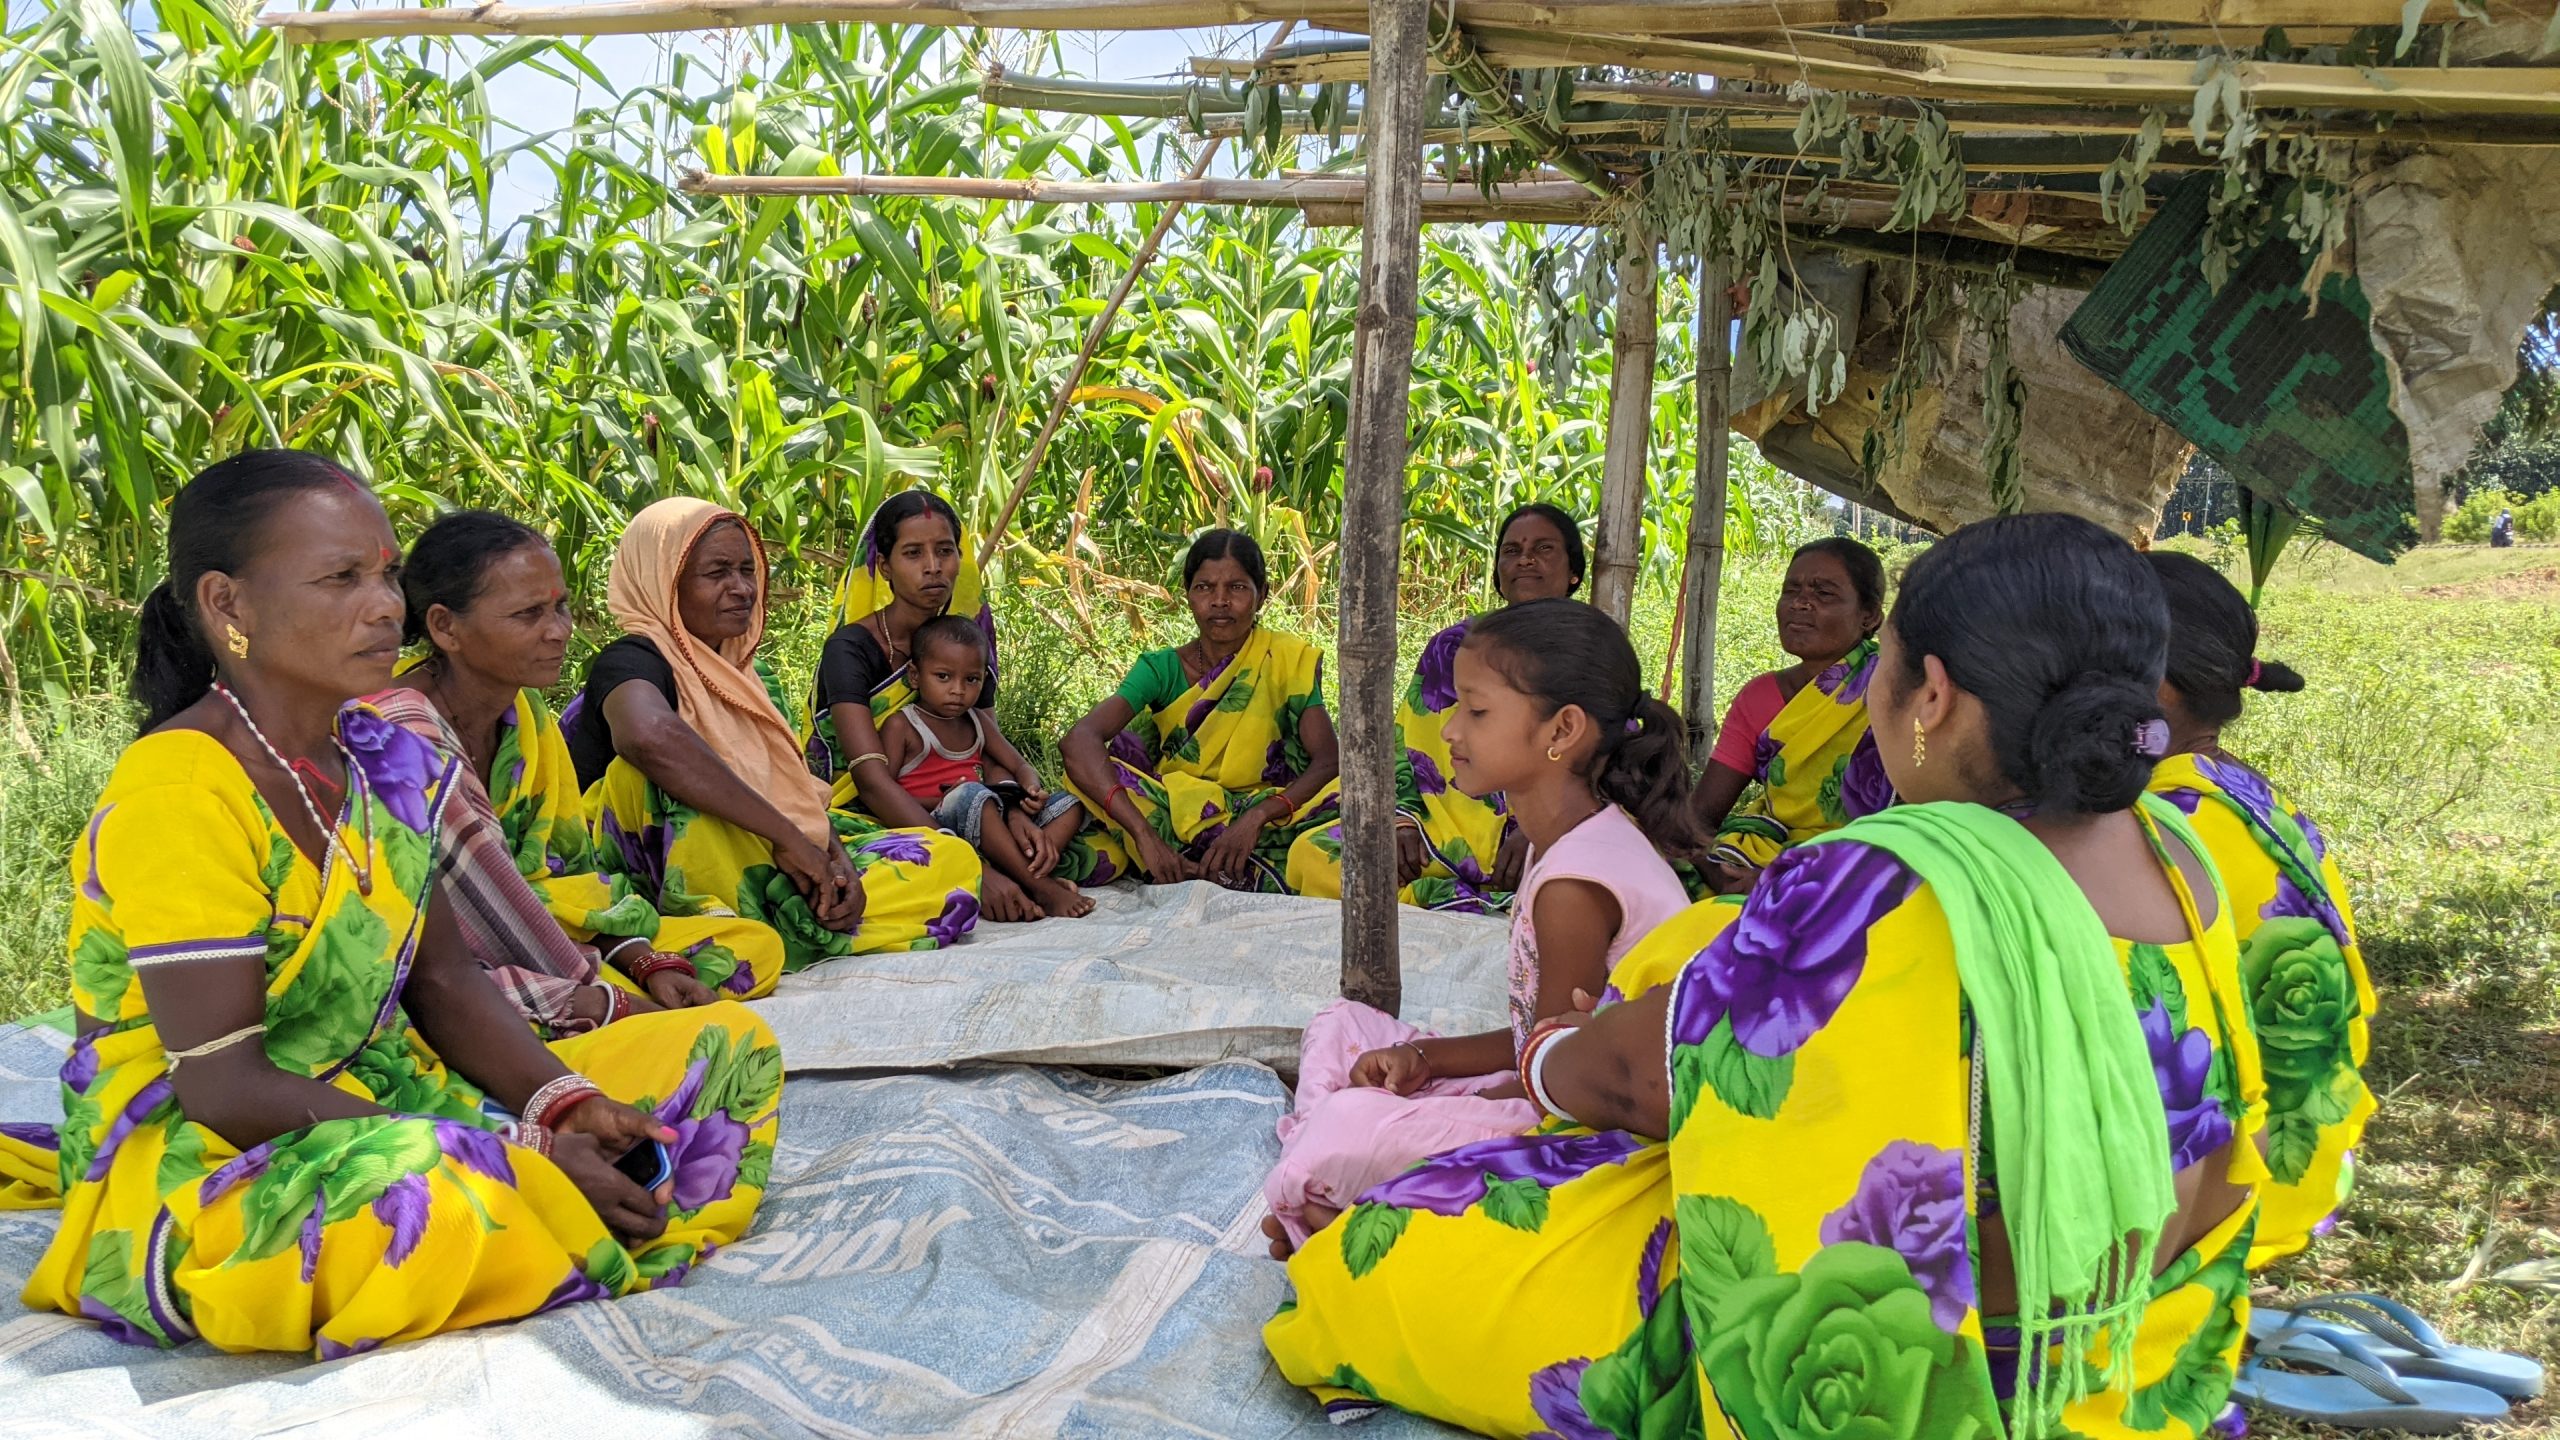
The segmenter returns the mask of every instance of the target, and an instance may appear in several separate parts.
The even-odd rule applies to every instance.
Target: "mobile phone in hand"
[[[634,1145],[614,1161],[615,1168],[642,1188],[653,1192],[672,1177],[671,1155],[663,1142],[651,1138]]]

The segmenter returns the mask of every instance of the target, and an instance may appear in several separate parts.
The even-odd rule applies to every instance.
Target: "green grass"
[[[2384,1104],[2360,1151],[2361,1182],[2336,1233],[2268,1277],[2279,1290],[2377,1288],[2410,1301],[2464,1341],[2522,1349],[2560,1366],[2560,1292],[2486,1281],[2500,1267],[2560,1253],[2560,549],[2422,551],[2389,570],[2327,549],[2289,557],[2265,600],[2263,654],[2290,662],[2310,680],[2300,696],[2259,697],[2229,741],[2272,773],[2330,833],[2347,871],[2381,1002],[2369,1075]],[[27,720],[40,741],[34,750],[0,740],[0,1005],[17,1014],[61,1002],[64,994],[65,857],[130,725],[112,699],[95,699]],[[1005,668],[1002,721],[1026,752],[1053,759],[1055,735],[1112,687],[1138,648],[1175,643],[1187,630],[1168,601],[1088,598],[1089,629],[1059,590],[1000,596]],[[1718,672],[1720,698],[1776,658],[1768,621],[1778,572],[1770,562],[1741,561],[1726,578]],[[815,660],[824,595],[784,596],[773,627],[774,656],[797,686]],[[1408,661],[1436,626],[1462,613],[1473,596],[1448,590],[1409,597],[1401,633]],[[1642,594],[1633,633],[1649,674],[1658,674],[1670,630],[1667,594]],[[1272,623],[1330,645],[1331,615],[1277,611]],[[2496,1435],[2545,1433],[2543,1410],[2528,1410]],[[2260,1424],[2259,1434],[2320,1437],[2318,1428]]]
[[[2360,1181],[2337,1232],[2266,1277],[2290,1293],[2375,1288],[2414,1305],[2459,1341],[2522,1350],[2560,1367],[2560,1291],[2483,1281],[2502,1267],[2559,1253],[2560,1125],[2560,549],[2422,551],[2387,569],[2330,549],[2287,561],[2265,601],[2262,654],[2292,662],[2310,682],[2301,696],[2257,698],[2232,744],[2261,763],[2329,830],[2348,876],[2370,969],[2381,996],[2367,1078],[2384,1102],[2359,1151]],[[2552,1405],[2541,1405],[2482,1435],[2550,1434]],[[2261,1435],[2329,1436],[2321,1427],[2260,1424]]]

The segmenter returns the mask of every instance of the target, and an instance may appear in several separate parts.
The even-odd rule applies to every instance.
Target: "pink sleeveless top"
[[[1543,884],[1563,877],[1596,884],[1614,897],[1621,911],[1620,925],[1607,950],[1603,969],[1613,968],[1651,929],[1690,906],[1689,897],[1677,874],[1622,807],[1610,803],[1571,830],[1549,850],[1532,854],[1513,908],[1509,937],[1509,1000],[1515,1050],[1526,1041],[1529,1028],[1540,1017],[1535,1013],[1540,987],[1539,949],[1533,921],[1535,895]]]

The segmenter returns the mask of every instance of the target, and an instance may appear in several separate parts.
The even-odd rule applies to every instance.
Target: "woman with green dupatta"
[[[1299,837],[1335,819],[1338,750],[1322,694],[1322,656],[1314,646],[1258,624],[1269,584],[1259,543],[1234,530],[1212,529],[1197,536],[1183,563],[1183,588],[1199,634],[1183,646],[1143,654],[1119,688],[1072,727],[1060,745],[1072,793],[1155,884],[1204,879],[1237,889],[1285,894],[1288,853]]]
[[[1781,851],[1893,803],[1870,733],[1865,696],[1874,671],[1884,592],[1883,566],[1874,552],[1855,540],[1837,537],[1809,543],[1794,552],[1775,613],[1781,646],[1798,663],[1757,677],[1744,686],[1729,708],[1695,795],[1700,820],[1719,840],[1703,879],[1723,893],[1741,893]],[[1757,786],[1738,812],[1735,802]]]
[[[1452,784],[1453,760],[1443,730],[1458,701],[1453,664],[1473,622],[1463,619],[1439,632],[1424,647],[1397,713],[1397,843],[1401,900],[1418,907],[1462,914],[1508,913],[1530,849],[1499,794],[1471,797]],[[1585,549],[1575,518],[1554,505],[1531,502],[1514,510],[1495,532],[1494,589],[1505,606],[1574,595],[1585,577]],[[1341,828],[1335,823],[1312,831],[1297,842],[1289,855],[1288,884],[1294,893],[1338,899],[1342,889]]]
[[[1621,963],[1596,1015],[1541,1026],[1521,1053],[1522,1091],[1549,1117],[1536,1132],[1450,1150],[1373,1189],[1289,1261],[1296,1294],[1264,1332],[1282,1372],[1342,1417],[1390,1404],[1491,1435],[1742,1437],[1746,1440],[2107,1440],[2200,1436],[2225,1409],[2249,1315],[2247,1255],[2265,1168],[2256,1141],[2265,1114],[2258,1049],[2243,1014],[2231,915],[2201,843],[2176,808],[2142,793],[2169,736],[2156,698],[2168,625],[2159,587],[2131,547],[2086,521],[2050,514],[1998,518],[1955,532],[1915,562],[1884,636],[1870,696],[1899,805],[1778,856],[1747,899],[1707,901],[1657,930]]]
[[[933,831],[936,820],[891,772],[882,738],[892,720],[917,700],[910,663],[913,635],[928,620],[948,614],[973,619],[985,641],[987,672],[974,708],[994,712],[999,686],[993,613],[985,602],[982,576],[954,509],[930,490],[913,489],[890,496],[874,511],[835,597],[833,630],[823,647],[806,721],[808,766],[830,789],[830,808],[875,825]],[[1059,849],[1058,863],[1033,894],[992,864],[984,870],[984,916],[999,922],[1034,921],[1051,914],[1082,915],[1092,908],[1075,887],[1106,885],[1127,869],[1126,859],[1099,828],[1087,827]],[[1038,828],[1028,810],[1006,816],[1006,824]],[[1028,849],[1031,839],[1017,830],[1017,839]]]

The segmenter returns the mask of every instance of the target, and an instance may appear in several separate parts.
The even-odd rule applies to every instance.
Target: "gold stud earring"
[[[1559,762],[1563,759],[1558,747],[1550,745],[1546,750],[1546,758],[1551,762]]]
[[[226,623],[226,645],[233,657],[245,659],[248,655],[250,648],[250,638],[233,625]]]
[[[1913,731],[1912,765],[1915,769],[1924,767],[1926,759],[1926,732],[1920,721],[1915,717]]]

